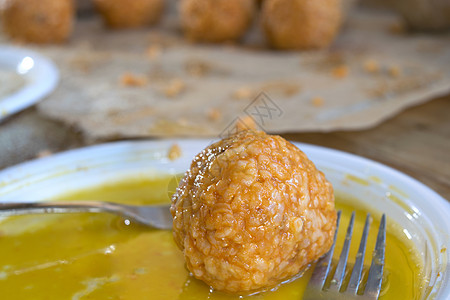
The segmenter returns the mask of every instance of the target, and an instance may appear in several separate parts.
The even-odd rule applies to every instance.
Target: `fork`
[[[169,204],[157,205],[126,205],[117,203],[98,201],[72,201],[68,202],[58,201],[40,202],[10,202],[0,203],[0,217],[29,214],[54,213],[71,213],[88,212],[95,213],[108,212],[153,228],[162,229],[172,229],[172,218]]]
[[[364,258],[366,245],[370,223],[370,214],[367,215],[358,251],[356,256],[354,265],[347,288],[343,285],[346,272],[348,256],[352,235],[353,227],[355,216],[355,212],[352,213],[348,227],[343,247],[334,274],[332,274],[332,258],[335,247],[340,220],[341,212],[338,210],[337,225],[332,246],[328,253],[319,259],[308,284],[303,298],[304,300],[323,299],[335,300],[336,299],[364,299],[371,300],[378,299],[380,293],[383,274],[384,261],[386,237],[386,217],[384,213],[382,216],[376,242],[375,248],[373,252],[372,261],[369,272],[366,286],[361,288],[362,293],[358,291],[362,281],[362,275]]]

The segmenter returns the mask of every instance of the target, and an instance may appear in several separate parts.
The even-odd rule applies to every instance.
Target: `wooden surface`
[[[450,196],[450,95],[448,95],[409,109],[376,127],[371,130],[324,133],[300,133],[283,135],[288,139],[337,149],[349,152],[375,160],[399,170],[421,181],[449,200]],[[32,108],[7,120],[0,125],[0,169],[35,157],[40,152],[44,150],[55,152],[81,146],[85,144],[77,132],[60,123],[45,119]]]

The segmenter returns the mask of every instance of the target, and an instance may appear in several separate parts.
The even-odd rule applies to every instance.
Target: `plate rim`
[[[146,140],[130,140],[107,142],[70,149],[55,153],[46,157],[32,159],[0,170],[0,184],[4,180],[6,176],[13,176],[17,172],[22,172],[22,169],[32,168],[47,165],[49,162],[54,164],[57,162],[73,155],[88,155],[92,152],[104,149],[109,150],[120,147],[127,148],[139,147],[144,148],[148,146],[157,145],[164,148],[178,143],[187,144],[197,143],[205,146],[217,141],[217,139],[197,138],[176,138],[172,139]],[[306,143],[293,141],[289,141],[309,156],[317,156],[317,152],[321,155],[335,155],[346,160],[355,161],[375,168],[372,169],[384,171],[418,187],[425,192],[438,198],[446,204],[450,211],[450,201],[419,180],[394,168],[372,159],[362,156],[337,149]],[[189,162],[193,159],[189,157]],[[204,148],[198,149],[200,151]]]
[[[54,91],[58,84],[60,79],[60,73],[58,68],[54,62],[49,58],[35,51],[26,48],[7,45],[0,45],[0,63],[4,55],[13,56],[17,61],[21,61],[23,58],[30,57],[33,59],[34,63],[33,68],[41,73],[34,76],[38,79],[30,83],[26,81],[25,85],[18,90],[0,99],[0,122],[4,119],[37,103]]]
[[[59,152],[47,157],[32,160],[0,170],[0,202],[2,201],[2,197],[9,194],[1,191],[11,183],[30,180],[27,176],[27,170],[33,170],[31,174],[35,174],[39,171],[54,170],[57,166],[66,166],[71,157],[77,156],[77,162],[85,160],[91,168],[95,168],[103,164],[91,165],[93,153],[105,160],[105,152],[135,151],[136,154],[145,149],[152,149],[155,153],[159,151],[160,155],[153,158],[162,162],[171,162],[167,157],[167,150],[174,144],[180,145],[181,149],[191,153],[195,149],[195,154],[218,139],[163,139],[161,140],[131,140],[110,142],[92,145]],[[428,201],[420,206],[437,204],[436,212],[440,222],[445,226],[439,229],[450,234],[450,202],[429,187],[414,178],[391,167],[365,157],[343,151],[321,146],[297,142],[291,142],[304,152],[318,166],[322,160],[325,164],[331,160],[320,159],[321,156],[332,158],[337,158],[336,166],[342,165],[342,168],[348,168],[346,161],[353,161],[360,165],[369,166],[371,171],[375,170],[380,173],[397,178],[397,181],[404,182]],[[442,245],[447,248],[446,261],[440,283],[444,284],[436,296],[448,297],[450,293],[450,238]],[[76,163],[69,166],[68,172],[77,172],[83,164]],[[190,163],[193,157],[185,156],[178,160]],[[426,214],[425,218],[430,218],[430,214]],[[165,151],[163,156],[159,150]],[[437,229],[437,225],[433,224],[433,228]],[[36,183],[40,181],[31,181]]]

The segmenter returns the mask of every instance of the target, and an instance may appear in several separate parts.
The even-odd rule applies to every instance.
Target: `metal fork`
[[[339,210],[337,220],[337,226],[332,247],[329,252],[319,259],[308,284],[303,298],[304,300],[323,299],[335,300],[336,299],[357,299],[361,300],[365,299],[370,300],[378,299],[380,293],[383,274],[386,233],[386,218],[385,214],[382,215],[374,251],[366,285],[358,292],[362,279],[363,265],[366,245],[370,222],[370,214],[367,215],[358,251],[356,255],[354,266],[347,287],[343,286],[344,281],[354,222],[355,212],[353,212],[348,226],[344,244],[334,274],[332,274],[332,258],[335,247],[340,220],[341,212]]]
[[[0,217],[7,216],[30,214],[53,213],[75,213],[84,212],[99,213],[106,212],[115,214],[147,226],[160,229],[172,229],[172,217],[169,209],[170,205],[166,204],[160,205],[127,205],[109,202],[95,201],[72,201],[68,202],[58,201],[51,201],[47,202],[18,202],[14,203],[10,202],[0,203]]]

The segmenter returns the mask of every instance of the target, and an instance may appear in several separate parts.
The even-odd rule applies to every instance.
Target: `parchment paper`
[[[38,105],[39,111],[47,116],[77,126],[89,140],[130,137],[201,136],[215,136],[223,134],[233,123],[250,118],[261,128],[272,133],[311,131],[356,130],[374,126],[407,107],[418,104],[450,91],[450,34],[432,35],[401,33],[398,29],[398,18],[385,13],[359,10],[351,14],[339,37],[329,50],[298,52],[279,52],[266,49],[258,25],[247,35],[242,45],[197,45],[186,42],[177,28],[175,18],[168,18],[159,28],[125,31],[109,31],[104,28],[98,18],[79,21],[72,39],[67,45],[39,47],[33,48],[53,59],[61,69],[62,79],[60,85],[54,93]]]

